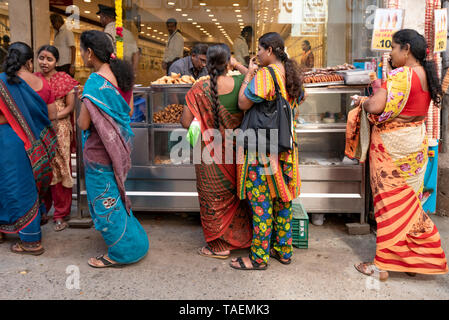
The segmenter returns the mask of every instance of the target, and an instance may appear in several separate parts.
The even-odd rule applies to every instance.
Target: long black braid
[[[218,95],[218,90],[217,81],[219,76],[224,75],[227,69],[227,65],[229,61],[231,56],[229,47],[225,44],[218,44],[208,48],[207,53],[207,68],[210,78],[210,86],[212,101],[212,108],[214,115],[214,126],[217,130],[220,125],[220,120],[219,109],[220,103]]]

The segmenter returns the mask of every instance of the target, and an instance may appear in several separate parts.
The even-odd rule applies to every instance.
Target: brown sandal
[[[389,275],[387,271],[381,270],[376,267],[373,262],[364,262],[357,265],[354,265],[355,269],[361,273],[368,276],[372,276],[375,272],[379,272],[379,280],[381,281],[385,281],[388,279]]]
[[[36,244],[27,246],[23,244],[24,243],[20,241],[18,242],[17,242],[11,246],[11,251],[14,253],[28,255],[33,255],[37,256],[43,254],[45,251],[40,242]],[[32,248],[40,248],[38,249],[30,249]]]

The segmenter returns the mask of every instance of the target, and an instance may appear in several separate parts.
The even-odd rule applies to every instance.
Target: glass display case
[[[300,173],[302,182],[301,191],[301,200],[308,213],[360,213],[360,222],[365,223],[366,202],[365,165],[349,159],[344,155],[346,124],[347,116],[351,108],[351,95],[364,95],[365,87],[354,87],[342,86],[340,87],[306,88],[307,97],[305,102],[301,104],[296,115],[297,119],[296,133],[298,138],[300,166]]]
[[[180,126],[179,121],[187,92],[191,86],[178,86],[166,85],[134,88],[134,111],[131,126],[135,135],[132,144],[132,166],[126,182],[127,193],[131,199],[134,211],[173,211],[177,212],[188,211],[199,212],[195,170],[192,159],[193,152],[186,154],[177,154],[173,157],[174,148],[188,132]],[[301,188],[301,201],[308,213],[360,213],[360,222],[365,223],[366,194],[365,190],[366,174],[365,165],[350,160],[344,157],[346,123],[347,115],[351,108],[351,96],[364,94],[365,87],[352,87],[343,86],[334,88],[307,88],[307,99],[298,109],[296,133],[298,138],[300,164]]]

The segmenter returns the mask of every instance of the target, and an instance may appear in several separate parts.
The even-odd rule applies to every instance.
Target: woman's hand
[[[252,76],[253,77],[256,73],[259,68],[259,66],[256,62],[256,57],[253,57],[250,61],[248,69],[248,74]]]
[[[78,99],[82,100],[81,99],[83,94],[83,87],[82,85],[78,85]]]
[[[239,64],[237,60],[233,57],[231,57],[230,60],[230,64],[233,70],[235,70],[238,64]]]

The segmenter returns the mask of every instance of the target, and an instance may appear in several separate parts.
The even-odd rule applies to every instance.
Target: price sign
[[[446,51],[447,45],[447,29],[448,25],[447,18],[448,14],[447,13],[447,9],[439,9],[435,10],[435,17],[434,21],[435,27],[435,37],[434,52],[437,53]]]
[[[374,51],[390,51],[391,49],[392,37],[394,33],[402,28],[403,23],[404,11],[401,9],[377,9],[375,16],[372,41],[371,48]]]

